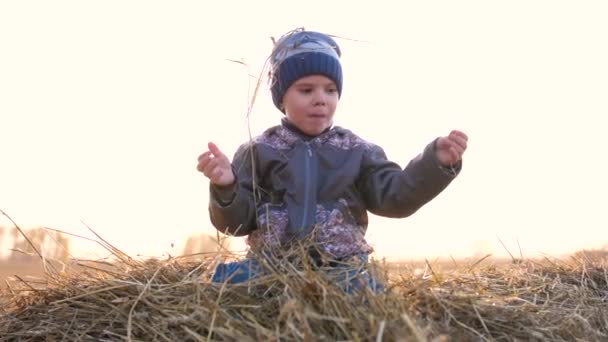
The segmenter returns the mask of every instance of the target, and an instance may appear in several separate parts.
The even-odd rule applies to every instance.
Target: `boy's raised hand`
[[[439,138],[436,143],[436,155],[441,165],[447,167],[452,166],[462,159],[462,157],[467,147],[468,138],[466,134],[457,130],[452,130],[448,136],[442,137]]]
[[[224,155],[214,143],[210,142],[208,144],[208,150],[198,157],[197,171],[202,172],[208,179],[209,177],[211,183],[220,186],[227,186],[233,184],[235,181],[235,177],[232,170],[231,163],[228,157]]]

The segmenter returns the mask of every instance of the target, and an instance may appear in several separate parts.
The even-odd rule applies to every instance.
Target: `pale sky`
[[[188,235],[200,232],[216,233],[208,218],[208,180],[195,170],[196,158],[212,140],[230,156],[247,138],[246,106],[255,82],[244,66],[226,60],[243,59],[249,66],[249,73],[257,76],[272,46],[270,38],[299,26],[359,41],[337,39],[343,52],[344,90],[334,122],[383,147],[390,159],[404,166],[433,139],[454,129],[465,130],[470,139],[461,175],[438,197],[408,219],[385,219],[372,216],[367,236],[379,257],[406,258],[471,255],[478,249],[504,254],[497,236],[515,253],[518,239],[525,256],[556,255],[584,248],[598,248],[608,243],[608,220],[605,207],[608,190],[605,130],[602,117],[608,114],[608,4],[604,1],[439,1],[401,2],[257,1],[208,2],[198,1],[0,1],[0,207],[24,227],[44,225],[91,237],[80,219],[117,247],[132,255],[178,254]],[[254,135],[279,122],[283,115],[273,107],[265,78],[250,121]],[[93,250],[90,243],[72,240],[76,256]],[[8,220],[0,216],[0,225],[11,226]]]

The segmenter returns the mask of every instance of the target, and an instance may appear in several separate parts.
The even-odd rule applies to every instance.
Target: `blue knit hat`
[[[270,59],[271,67],[271,91],[274,104],[280,111],[282,98],[289,87],[300,78],[311,75],[323,75],[335,82],[339,96],[341,95],[343,79],[340,61],[341,52],[336,42],[330,37],[322,33],[300,29],[289,33],[280,38],[272,52]]]

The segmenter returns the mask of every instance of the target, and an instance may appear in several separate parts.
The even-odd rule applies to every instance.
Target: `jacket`
[[[335,258],[346,258],[363,253],[367,254],[374,251],[364,238],[368,225],[368,211],[376,215],[394,218],[404,218],[414,213],[444,190],[461,170],[462,161],[452,168],[441,167],[435,155],[435,141],[428,144],[422,153],[410,161],[404,169],[388,159],[383,149],[362,139],[349,130],[336,126],[315,137],[309,137],[300,132],[284,119],[282,124],[268,129],[264,133],[239,147],[234,156],[232,166],[236,179],[234,185],[226,187],[210,186],[210,198],[209,209],[211,221],[215,228],[228,235],[239,236],[248,235],[247,242],[252,251],[260,251],[267,247],[282,246],[294,240],[312,236],[319,249]]]

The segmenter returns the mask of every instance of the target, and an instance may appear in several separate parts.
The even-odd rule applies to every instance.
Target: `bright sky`
[[[308,1],[176,2],[144,1],[2,1],[0,9],[0,207],[24,227],[44,225],[91,237],[81,219],[107,240],[132,255],[178,254],[188,234],[215,231],[208,219],[208,181],[195,170],[196,159],[211,139],[230,155],[248,138],[246,116],[249,89],[252,93],[255,80],[247,76],[247,68],[226,59],[243,59],[257,76],[272,46],[270,39],[299,26],[365,42],[339,39],[345,76],[344,91],[334,122],[383,147],[390,158],[404,167],[428,142],[454,128],[464,130],[470,137],[462,174],[446,191],[410,218],[396,220],[372,217],[367,236],[378,256],[401,257],[469,256],[476,251],[504,253],[497,236],[515,253],[518,239],[525,256],[555,255],[583,248],[599,248],[608,242],[608,220],[605,207],[608,190],[605,129],[602,118],[608,114],[608,4],[604,1],[477,1],[355,2]],[[253,134],[279,122],[282,114],[273,107],[266,82],[262,84],[251,120]],[[92,251],[92,244],[73,240],[76,255]],[[11,226],[8,220],[0,216],[0,225]]]

